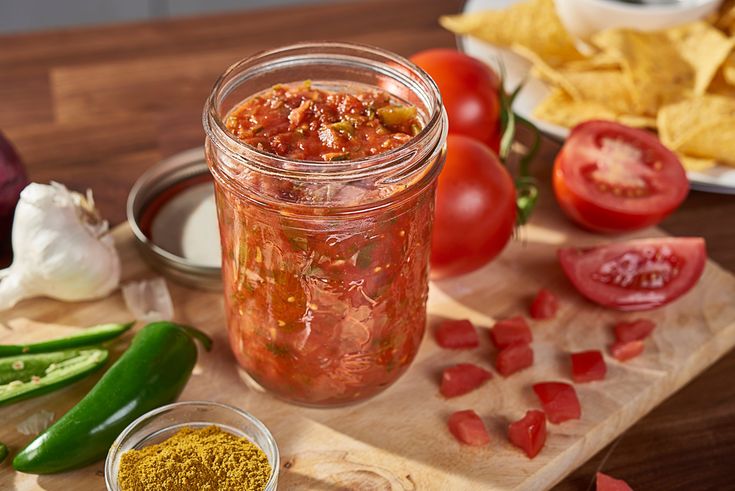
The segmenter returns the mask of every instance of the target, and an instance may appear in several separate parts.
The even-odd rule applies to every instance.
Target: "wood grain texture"
[[[272,430],[282,452],[282,489],[340,489],[443,490],[447,489],[538,490],[557,482],[735,345],[735,277],[710,261],[697,288],[672,305],[647,315],[659,324],[643,356],[624,364],[606,356],[609,369],[606,381],[576,385],[583,410],[582,420],[549,426],[549,439],[542,453],[531,461],[506,441],[507,424],[521,417],[527,409],[539,407],[530,385],[539,381],[569,380],[569,352],[606,347],[613,341],[611,326],[619,319],[636,317],[599,308],[582,299],[563,276],[554,256],[557,247],[564,244],[594,244],[600,239],[571,227],[552,207],[544,207],[525,230],[523,240],[512,244],[496,262],[470,275],[432,284],[429,303],[429,331],[441,318],[469,318],[484,330],[497,318],[526,312],[530,299],[541,285],[559,294],[562,306],[555,320],[533,322],[535,366],[505,379],[499,375],[475,392],[448,401],[437,394],[441,369],[458,362],[472,362],[490,369],[495,353],[483,332],[479,350],[449,352],[438,347],[429,333],[410,371],[386,392],[367,402],[344,408],[324,410],[291,406],[247,387],[240,379],[228,347],[221,294],[201,292],[170,284],[179,321],[202,327],[216,339],[214,352],[201,354],[196,372],[181,398],[214,400],[242,407],[262,419]],[[0,341],[26,341],[47,338],[54,328],[34,326],[30,319],[73,325],[125,320],[130,317],[117,293],[102,301],[71,305],[44,299],[28,301],[0,317],[9,328],[0,334]],[[90,387],[91,379],[63,391],[2,409],[3,425],[0,438],[15,450],[29,438],[18,433],[15,427],[32,413],[45,408],[59,417]],[[13,483],[18,490],[65,489],[71,484],[102,490],[101,464],[55,477],[24,476],[6,469],[0,473],[0,488]],[[449,413],[466,408],[475,408],[488,424],[492,443],[482,450],[458,445],[445,427]],[[123,280],[139,279],[155,275],[142,262],[126,224],[114,231],[123,260]]]
[[[454,45],[454,38],[436,24],[438,15],[460,11],[462,1],[376,0],[334,6],[276,9],[255,12],[8,36],[0,36],[0,128],[12,138],[27,163],[31,178],[40,181],[56,179],[78,189],[92,188],[105,216],[113,223],[123,222],[126,195],[135,178],[160,158],[200,144],[203,137],[200,121],[202,100],[224,66],[218,67],[207,59],[227,61],[226,57],[300,40],[337,39],[374,44],[407,55],[425,48]],[[732,489],[732,457],[735,453],[735,351],[730,353],[632,427],[612,446],[606,447],[556,487],[560,490],[587,490],[597,468],[629,481],[635,489]],[[710,257],[732,271],[735,266],[735,197],[692,192],[683,206],[663,223],[663,229],[676,235],[700,235],[706,238]],[[146,66],[151,75],[161,71],[158,63],[173,60],[187,90],[171,89],[171,79],[164,74],[158,82],[128,68]],[[55,307],[39,312],[37,320],[75,324],[95,322],[92,309],[82,305],[67,320],[54,318]],[[545,184],[558,143],[546,140],[535,165],[539,177]],[[80,104],[84,93],[53,84],[81,83],[93,105]],[[52,489],[59,476],[38,479],[39,485]],[[75,392],[82,395],[90,382],[81,382]],[[84,76],[94,77],[105,76],[94,84],[86,83]],[[315,482],[312,489],[340,489]],[[100,112],[96,105],[113,110],[110,114]],[[531,281],[545,281],[540,272]],[[554,211],[555,205],[548,201],[544,207]],[[345,479],[354,479],[360,473],[348,475]]]

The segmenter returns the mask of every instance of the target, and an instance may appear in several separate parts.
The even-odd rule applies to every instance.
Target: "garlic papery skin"
[[[120,276],[120,261],[112,238],[108,232],[108,223],[99,217],[90,192],[85,196],[68,190],[57,182],[49,185],[31,183],[21,193],[14,217],[12,239],[14,256],[12,265],[0,273],[0,310],[10,309],[21,299],[44,296],[66,301],[78,301],[105,297],[118,287]]]

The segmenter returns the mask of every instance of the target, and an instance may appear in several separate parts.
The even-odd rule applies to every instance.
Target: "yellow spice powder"
[[[245,438],[231,434],[214,425],[199,429],[183,428],[165,441],[137,450],[129,450],[121,456],[118,478],[121,491],[188,491],[205,490],[210,491],[229,490],[260,491],[264,490],[271,472],[271,467],[265,454],[259,447]]]

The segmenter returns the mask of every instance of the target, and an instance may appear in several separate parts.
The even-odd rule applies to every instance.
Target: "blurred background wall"
[[[0,33],[9,33],[44,29],[150,19],[251,9],[263,7],[296,4],[321,3],[325,0],[0,0]],[[348,0],[326,0],[331,2]]]

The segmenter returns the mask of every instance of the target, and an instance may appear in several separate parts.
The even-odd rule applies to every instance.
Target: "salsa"
[[[377,89],[349,92],[335,92],[314,88],[309,81],[297,86],[277,85],[268,91],[249,98],[231,112],[226,119],[226,127],[242,141],[262,151],[296,160],[337,161],[358,159],[376,155],[401,146],[420,131],[421,127],[416,108],[412,106],[399,104],[387,93]]]
[[[428,262],[434,199],[433,186],[409,193],[401,186],[401,197],[385,206],[363,209],[342,216],[320,201],[325,196],[336,196],[343,207],[358,206],[377,201],[389,188],[375,189],[356,183],[311,187],[306,183],[280,180],[259,174],[243,173],[241,177],[252,189],[280,197],[268,205],[239,197],[233,189],[216,179],[216,193],[223,250],[223,275],[230,341],[237,360],[254,382],[285,399],[309,405],[324,406],[353,402],[377,394],[397,379],[412,362],[424,334],[428,288]],[[380,90],[347,88],[343,91],[324,91],[305,84],[288,86],[280,85],[243,101],[226,116],[226,127],[241,140],[263,151],[291,159],[328,161],[363,158],[385,152],[409,141],[422,127],[414,107],[398,103]]]

